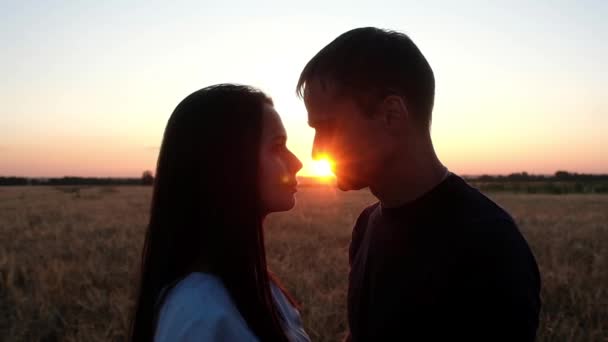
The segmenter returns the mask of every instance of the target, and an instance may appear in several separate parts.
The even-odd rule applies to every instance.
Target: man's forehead
[[[337,115],[336,106],[338,99],[333,89],[316,82],[307,86],[304,95],[304,100],[308,113],[308,117],[309,125],[313,126],[317,123],[336,119]]]
[[[338,87],[336,83],[332,81],[328,80],[323,80],[316,78],[307,82],[306,82],[303,95],[304,99],[311,99],[317,102],[324,102],[329,101],[335,98],[338,91]]]

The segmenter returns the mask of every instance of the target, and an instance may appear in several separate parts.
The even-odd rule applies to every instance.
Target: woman
[[[303,165],[286,147],[286,133],[271,99],[258,90],[247,86],[221,84],[199,90],[185,98],[175,109],[168,122],[164,135],[157,166],[149,225],[144,243],[139,290],[131,331],[131,341],[308,341],[294,301],[267,269],[262,222],[268,213],[292,209],[297,185],[295,175]]]

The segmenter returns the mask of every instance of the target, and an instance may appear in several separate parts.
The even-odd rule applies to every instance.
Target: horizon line
[[[550,173],[533,173],[524,171],[505,173],[455,173],[458,175],[464,177],[473,177],[490,176],[495,177],[499,176],[520,175],[525,173],[529,176],[554,176],[558,172],[566,172],[570,174],[601,176],[608,176],[608,171],[600,172],[584,172],[572,171],[563,169]],[[14,178],[37,179],[49,179],[72,178],[116,179],[140,179],[145,171],[142,171],[142,175],[136,176],[92,176],[70,175],[69,174],[61,176],[29,176],[7,175],[0,175],[0,178]],[[307,175],[296,175],[297,178],[337,178],[334,176],[318,176],[309,174]]]

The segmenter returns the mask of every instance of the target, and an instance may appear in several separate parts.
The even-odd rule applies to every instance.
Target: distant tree
[[[555,178],[565,180],[571,178],[571,176],[573,175],[566,171],[560,171],[562,170],[555,172]]]
[[[147,170],[143,172],[141,180],[143,186],[144,185],[153,185],[154,181],[154,178],[152,172],[148,170]]]
[[[481,176],[478,179],[481,181],[493,181],[494,179],[495,178],[489,175],[485,175],[485,174]]]
[[[525,181],[530,180],[530,176],[529,175],[527,172],[523,172],[519,173],[512,173],[507,176],[507,179],[514,181]]]

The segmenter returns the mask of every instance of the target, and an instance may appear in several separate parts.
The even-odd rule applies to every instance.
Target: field
[[[151,187],[0,187],[0,341],[107,341],[124,340],[134,291],[134,279],[147,218],[151,191]],[[608,341],[608,195],[555,195],[488,193],[490,197],[509,210],[516,219],[537,257],[543,278],[543,309],[538,341]],[[292,211],[271,216],[266,223],[269,255],[272,268],[302,303],[305,326],[314,341],[337,341],[346,330],[345,311],[348,246],[351,226],[361,209],[375,200],[367,191],[345,193],[325,187],[307,187],[298,192],[298,205]]]

